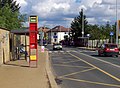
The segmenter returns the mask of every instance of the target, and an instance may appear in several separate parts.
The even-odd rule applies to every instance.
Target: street
[[[48,46],[49,51],[52,63],[54,73],[56,77],[56,81],[61,88],[120,88],[120,74],[119,76],[120,70],[120,57],[102,57],[104,56],[99,57],[97,54],[97,51],[82,50],[78,48],[63,47],[63,49],[62,51],[58,50],[57,51],[53,51],[51,46]]]

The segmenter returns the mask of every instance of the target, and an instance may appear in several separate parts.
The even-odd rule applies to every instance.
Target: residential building
[[[49,29],[45,27],[41,27],[39,28],[38,29],[37,40],[38,40],[40,45],[44,45],[43,44],[48,42],[48,33],[47,32],[51,29]]]
[[[53,44],[54,43],[60,43],[60,41],[65,40],[66,37],[69,37],[69,33],[70,29],[68,28],[66,28],[62,26],[57,26],[53,28],[47,32],[48,34],[48,39],[49,43]]]

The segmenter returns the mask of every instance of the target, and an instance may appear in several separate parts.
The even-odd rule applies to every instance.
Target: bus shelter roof
[[[29,29],[27,28],[25,29],[21,29],[11,30],[11,34],[12,33],[19,35],[26,35],[24,34],[29,35]]]

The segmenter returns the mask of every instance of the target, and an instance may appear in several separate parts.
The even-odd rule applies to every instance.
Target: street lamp
[[[82,13],[82,37],[84,37],[84,18],[83,9],[81,9]]]
[[[89,42],[90,34],[87,34],[88,40],[88,49],[89,47]]]
[[[117,0],[116,1],[116,44],[118,44],[118,32],[119,34],[118,29],[118,21],[117,8]]]

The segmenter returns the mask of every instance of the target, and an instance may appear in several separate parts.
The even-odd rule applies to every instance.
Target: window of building
[[[53,34],[56,35],[56,33]]]
[[[54,41],[56,42],[57,40],[55,37]]]

